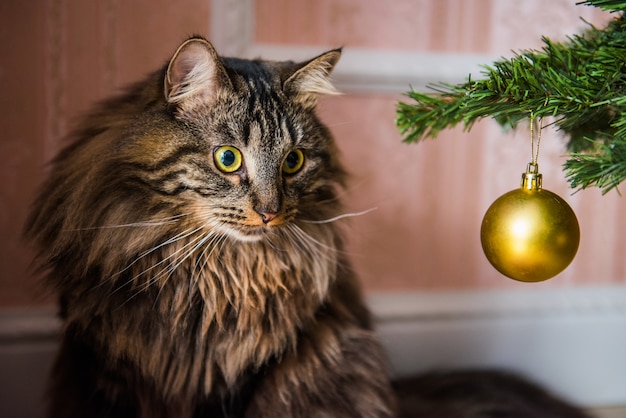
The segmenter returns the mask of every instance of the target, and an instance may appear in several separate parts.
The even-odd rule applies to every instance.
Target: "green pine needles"
[[[578,3],[598,7],[618,14],[603,30],[591,26],[582,34],[572,36],[562,43],[556,43],[544,37],[542,50],[523,50],[512,58],[494,62],[491,66],[484,66],[484,79],[468,81],[459,85],[441,84],[432,87],[433,93],[411,91],[406,94],[414,103],[398,102],[396,123],[406,142],[417,142],[428,137],[435,138],[440,131],[462,123],[468,131],[479,118],[491,117],[503,125],[513,127],[533,114],[538,118],[550,116],[556,126],[568,136],[567,147],[571,155],[563,167],[571,187],[578,189],[598,186],[605,194],[626,179],[626,16],[626,1],[590,0]]]

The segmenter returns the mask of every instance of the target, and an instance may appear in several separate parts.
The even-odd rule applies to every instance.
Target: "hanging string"
[[[539,120],[539,125],[538,129],[536,147],[535,146],[535,126],[536,122],[535,117],[533,112],[531,110],[530,117],[530,125],[531,147],[531,162],[533,165],[537,165],[538,158],[542,132],[543,126],[543,121],[541,117]]]

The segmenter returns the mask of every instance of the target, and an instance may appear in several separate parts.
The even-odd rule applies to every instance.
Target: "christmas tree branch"
[[[626,9],[626,2],[622,1],[612,0],[590,0],[586,1],[581,1],[576,4],[597,7],[607,11],[613,12],[617,12],[622,11]]]
[[[429,137],[435,138],[440,131],[462,123],[468,131],[479,118],[492,117],[503,125],[514,127],[532,113],[536,117],[553,117],[555,125],[569,137],[567,147],[573,153],[564,168],[571,187],[580,188],[595,186],[607,192],[626,179],[626,129],[626,18],[621,14],[603,30],[590,26],[585,33],[572,37],[560,44],[543,37],[544,46],[542,50],[524,50],[509,59],[503,59],[483,68],[484,79],[468,81],[459,85],[441,84],[432,87],[433,93],[410,91],[407,95],[413,103],[399,102],[397,110],[397,125],[407,142],[417,142]],[[626,10],[626,2],[602,0],[590,0],[585,3],[613,11]]]
[[[612,142],[610,146],[604,145],[605,148],[611,148],[594,154],[572,153],[569,160],[564,164],[564,168],[567,174],[571,187],[583,189],[592,186],[600,188],[604,194],[617,186],[620,182],[626,178],[626,143],[623,138]]]

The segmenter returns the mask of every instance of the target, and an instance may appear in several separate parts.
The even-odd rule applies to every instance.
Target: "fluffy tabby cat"
[[[397,404],[387,373],[384,355],[375,336],[354,275],[342,249],[342,240],[333,221],[342,215],[338,194],[346,178],[330,133],[314,113],[318,95],[336,93],[328,78],[341,53],[334,49],[304,63],[255,61],[219,57],[210,43],[196,36],[183,43],[166,66],[118,97],[102,103],[73,135],[72,142],[55,159],[49,180],[44,184],[27,225],[27,234],[39,247],[39,262],[60,297],[63,337],[50,384],[51,417],[394,417]],[[423,404],[406,416],[435,416]]]

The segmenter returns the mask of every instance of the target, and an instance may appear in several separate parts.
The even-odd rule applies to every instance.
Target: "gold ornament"
[[[481,242],[486,257],[497,270],[510,278],[525,282],[537,282],[549,279],[561,272],[571,263],[578,249],[580,238],[580,232],[578,222],[572,209],[561,197],[547,190],[542,189],[542,176],[538,171],[538,158],[542,127],[540,119],[536,149],[534,136],[535,118],[531,111],[530,116],[531,159],[523,176],[520,189],[511,191],[498,198],[488,209],[483,219],[481,230]]]
[[[481,242],[486,257],[497,270],[510,278],[525,282],[537,282],[546,280],[556,275],[565,269],[573,259],[578,249],[580,237],[579,224],[571,207],[560,196],[541,188],[542,177],[535,162],[531,162],[522,176],[521,188],[507,193],[498,198],[488,209],[482,222],[481,231]]]

